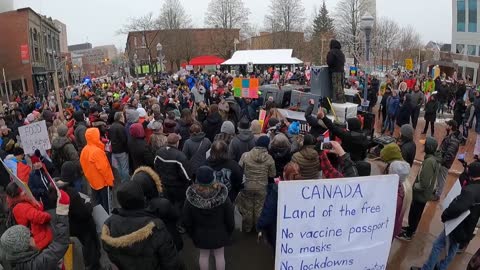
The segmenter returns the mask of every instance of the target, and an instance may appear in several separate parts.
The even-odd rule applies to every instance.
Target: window
[[[467,48],[467,54],[470,56],[476,56],[476,45],[468,45]]]
[[[468,32],[477,32],[477,0],[469,0],[468,3],[468,22],[469,20],[468,27]]]
[[[465,46],[462,44],[457,44],[456,47],[456,53],[459,54],[465,54],[464,49]]]
[[[465,32],[466,13],[465,12],[465,0],[457,0],[457,32]]]
[[[37,41],[37,31],[38,30],[34,29],[33,34],[33,40],[36,41]]]

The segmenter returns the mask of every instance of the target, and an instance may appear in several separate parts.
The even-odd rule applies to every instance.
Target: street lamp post
[[[163,64],[165,56],[164,57],[163,51],[163,47],[161,43],[157,43],[156,47],[157,53],[157,74],[163,72]],[[159,70],[158,71],[158,66],[161,69]]]
[[[138,79],[137,65],[138,65],[137,61],[138,57],[136,53],[133,55],[134,65],[136,79]]]
[[[365,32],[365,56],[366,63],[365,74],[364,95],[364,101],[362,104],[363,109],[364,107],[364,111],[367,111],[369,106],[368,95],[368,82],[367,67],[369,66],[370,56],[370,51],[371,33],[374,26],[374,17],[372,16],[368,13],[366,13],[361,19],[360,25],[361,29]]]

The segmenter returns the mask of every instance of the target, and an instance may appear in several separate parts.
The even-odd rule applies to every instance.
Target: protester
[[[111,125],[109,131],[109,138],[111,143],[112,151],[112,167],[116,169],[120,175],[121,181],[123,182],[129,180],[129,166],[128,143],[128,137],[127,132],[125,128],[125,118],[122,112],[116,112],[114,115],[114,121]]]
[[[63,163],[68,161],[79,162],[79,155],[73,144],[67,136],[68,128],[62,124],[57,129],[58,137],[53,140],[51,146],[52,144],[52,160],[55,165],[56,171],[60,171]]]
[[[183,149],[183,146],[186,140],[190,139],[190,131],[189,133],[190,128],[195,122],[195,121],[190,110],[186,108],[181,111],[181,118],[179,119],[174,132],[180,135],[179,149]]]
[[[406,124],[401,126],[400,131],[400,138],[399,143],[398,141],[400,147],[403,159],[410,164],[410,167],[412,167],[415,159],[416,153],[416,145],[414,141],[413,142],[414,136],[414,132],[415,132],[414,128],[410,125]]]
[[[75,141],[77,148],[78,152],[81,153],[83,149],[83,147],[85,147],[87,143],[85,135],[86,134],[87,126],[88,126],[85,120],[85,116],[83,111],[76,111],[73,116],[75,121],[75,127],[74,131]]]
[[[420,91],[420,87],[417,83],[414,87],[414,90],[410,92],[409,97],[410,95],[410,100],[411,108],[413,108],[413,110],[411,116],[411,120],[413,128],[416,129],[421,108],[423,104],[425,99],[424,94]]]
[[[215,141],[219,140],[223,140],[228,146],[232,140],[235,136],[235,127],[232,122],[228,121],[224,121],[222,124],[220,131],[220,133],[216,134],[214,140]]]
[[[269,153],[271,155],[275,162],[276,173],[275,177],[280,177],[283,175],[283,171],[286,164],[290,162],[292,158],[291,148],[291,144],[286,135],[281,133],[274,136],[270,144]]]
[[[103,247],[112,263],[121,269],[134,269],[140,267],[147,270],[164,269],[177,270],[180,263],[173,241],[165,225],[162,221],[146,211],[144,195],[141,185],[135,181],[126,181],[120,185],[117,191],[117,199],[121,208],[115,208],[111,215],[105,222],[102,229],[101,238]]]
[[[463,213],[470,210],[470,213],[447,237],[444,229],[434,242],[430,255],[426,262],[422,268],[416,267],[412,267],[411,270],[426,269],[432,269],[437,268],[442,270],[447,269],[451,262],[454,258],[460,245],[466,242],[468,243],[473,237],[473,233],[480,216],[480,185],[477,183],[480,178],[480,162],[473,162],[468,167],[468,172],[472,182],[468,185],[462,188],[461,194],[457,196],[443,212],[441,216],[441,220],[443,223],[457,218]],[[446,254],[444,259],[439,262],[440,253],[445,250]]]
[[[176,210],[170,202],[164,197],[162,183],[158,174],[154,170],[147,166],[143,166],[136,169],[136,170],[132,176],[132,181],[139,183],[141,185],[146,201],[146,210],[159,218],[163,221],[174,242],[177,251],[180,251],[183,247],[183,241],[181,236],[177,230],[176,225],[180,218],[180,212]]]
[[[250,128],[250,123],[247,118],[242,118],[238,126],[239,134],[233,138],[229,145],[229,154],[235,161],[239,162],[239,161],[243,154],[251,150],[255,145],[255,139],[253,134]]]
[[[463,137],[458,129],[457,123],[453,120],[449,120],[446,124],[447,124],[447,135],[442,141],[439,148],[442,160],[441,161],[441,165],[439,169],[437,180],[437,186],[433,200],[438,201],[442,194],[446,179],[448,175],[448,172],[456,158],[458,150],[463,139]]]
[[[433,198],[434,194],[433,195],[436,180],[440,169],[440,157],[436,155],[437,141],[432,137],[428,137],[420,142],[424,145],[425,157],[421,167],[421,169],[414,183],[413,190],[413,199],[410,207],[408,221],[408,227],[397,237],[402,240],[411,241],[416,231],[427,202]]]
[[[218,105],[214,104],[212,104],[209,109],[209,111],[208,116],[207,116],[205,121],[203,121],[203,130],[206,134],[206,138],[207,138],[212,142],[217,134],[221,132],[221,128],[223,124],[223,121],[221,116],[218,111]]]
[[[234,228],[234,215],[233,206],[229,198],[227,187],[221,183],[215,181],[214,169],[206,166],[201,166],[196,173],[196,183],[191,186],[187,189],[185,205],[183,209],[183,215],[185,227],[194,244],[200,250],[199,261],[200,270],[208,270],[210,253],[214,255],[217,270],[225,270],[224,246],[231,244],[231,235]]]
[[[131,138],[128,142],[128,150],[132,165],[132,170],[136,170],[138,168],[147,164],[145,157],[145,153],[147,150],[147,144],[145,140],[145,132],[141,123],[135,123],[130,126],[129,133]]]
[[[425,127],[422,133],[422,134],[426,134],[428,129],[429,123],[431,126],[431,135],[433,138],[435,131],[435,127],[436,115],[439,105],[437,101],[436,102],[436,97],[437,96],[433,95],[429,98],[431,99],[426,103],[425,108],[425,112],[424,116],[425,122]]]
[[[11,269],[24,269],[28,270],[45,269],[57,269],[59,262],[64,256],[70,242],[69,235],[69,225],[68,216],[70,199],[65,192],[59,191],[56,210],[56,222],[52,224],[54,234],[51,243],[42,250],[38,250],[37,247],[32,245],[34,243],[29,228],[25,225],[15,225],[6,230],[0,239],[1,247],[0,245],[1,253],[5,254],[5,263],[9,265]]]
[[[266,194],[266,189],[268,182],[272,183],[276,173],[274,160],[268,153],[268,148],[270,141],[268,136],[262,136],[257,141],[254,148],[248,152],[244,153],[239,161],[239,165],[243,168],[245,181],[244,182],[244,189],[241,190],[235,202],[243,218],[242,231],[249,232],[254,229],[261,211]]]
[[[314,148],[316,144],[316,141],[314,137],[308,134],[304,138],[303,146],[300,151],[294,154],[293,155],[291,161],[297,163],[300,167],[300,173],[304,179],[318,179],[320,170],[321,170],[319,159],[319,156],[317,152]]]
[[[114,176],[107,157],[104,151],[104,145],[100,140],[100,131],[95,128],[88,128],[85,134],[87,144],[82,151],[80,157],[80,161],[83,172],[92,189],[93,198],[95,199],[96,203],[102,205],[106,212],[110,212],[110,203],[111,189],[114,183]]]
[[[92,215],[93,208],[90,202],[86,202],[81,196],[76,186],[76,181],[78,181],[79,173],[78,165],[70,161],[68,161],[63,164],[60,180],[56,182],[60,189],[66,192],[70,198],[70,204],[68,213],[70,230],[70,236],[78,238],[78,239],[82,245],[83,258],[87,269],[96,269],[100,267],[100,244],[96,229],[96,225]]]
[[[46,211],[55,208],[55,201],[51,200],[50,191],[52,180],[49,172],[53,171],[54,167],[52,163],[46,158],[41,155],[39,150],[35,150],[35,155],[31,157],[32,167],[29,177],[28,182],[28,186],[36,200],[42,203]]]
[[[195,122],[190,128],[190,138],[185,141],[183,148],[183,152],[187,158],[190,164],[189,168],[192,176],[194,177],[197,170],[202,164],[205,164],[207,151],[210,149],[211,144],[210,139],[206,138],[206,134],[202,130],[201,125]]]
[[[333,38],[330,42],[330,50],[327,55],[327,62],[331,76],[331,80],[333,88],[333,102],[340,103],[345,103],[346,101],[344,91],[344,74],[345,56],[341,50],[341,43]]]

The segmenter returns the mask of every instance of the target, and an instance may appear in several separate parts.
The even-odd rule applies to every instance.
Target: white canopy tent
[[[293,49],[272,49],[270,50],[243,50],[237,51],[233,54],[232,58],[222,63],[221,65],[246,65],[249,63],[253,63],[253,65],[298,65],[304,63],[299,59],[292,56],[293,52]]]

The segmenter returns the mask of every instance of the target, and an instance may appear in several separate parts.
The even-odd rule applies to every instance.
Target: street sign
[[[413,59],[409,58],[407,59],[405,59],[405,66],[406,70],[410,70],[409,71],[413,70]]]

